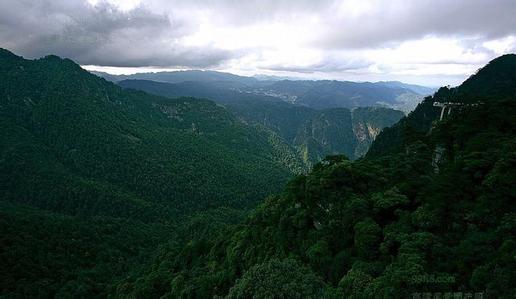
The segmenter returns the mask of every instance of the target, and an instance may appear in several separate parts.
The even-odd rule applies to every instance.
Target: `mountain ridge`
[[[153,294],[159,296],[240,298],[250,296],[288,297],[292,295],[319,298],[403,298],[421,295],[470,294],[500,298],[511,298],[515,291],[512,279],[516,266],[513,256],[516,251],[514,191],[516,154],[516,75],[512,66],[516,61],[516,55],[500,60],[495,60],[456,89],[443,87],[390,130],[386,130],[374,142],[371,150],[384,145],[387,149],[376,151],[357,161],[350,161],[342,156],[329,156],[314,167],[311,173],[294,178],[281,193],[267,199],[240,225],[230,226],[217,236],[198,239],[184,246],[171,247],[145,271],[124,281],[125,288],[115,294],[122,296]],[[466,92],[483,89],[491,101],[480,105],[457,108],[440,120],[440,107],[433,106],[433,102],[459,94],[463,104],[478,100],[478,95]],[[395,138],[390,140],[395,135],[402,136],[402,142]]]
[[[182,153],[190,146],[215,148],[219,151],[210,152],[216,162],[227,158],[219,153],[230,152],[245,165],[245,156],[265,166],[268,159],[278,169],[271,172],[288,176],[285,167],[276,165],[281,159],[270,144],[266,135],[237,121],[223,108],[210,101],[184,98],[170,101],[141,92],[127,91],[88,73],[70,60],[52,56],[30,61],[7,54],[13,61],[2,74],[2,103],[0,113],[2,120],[10,129],[4,131],[4,137],[9,132],[28,135],[43,152],[52,152],[53,157],[65,165],[66,171],[74,172],[85,178],[89,177],[102,180],[131,189],[122,177],[143,188],[137,192],[142,196],[153,183],[149,181],[136,183],[136,175],[127,170],[120,178],[108,173],[103,173],[100,165],[125,169],[132,163],[120,163],[131,155],[142,155],[141,160],[157,167],[156,171],[167,176],[180,168],[166,170],[159,166],[161,160],[152,151],[156,150],[165,153],[160,143],[166,143],[171,147],[167,155],[173,153],[172,149],[181,150],[169,139],[173,136],[184,141]],[[111,148],[99,141],[103,140],[110,145],[113,139],[119,142],[118,148],[128,151],[115,154]],[[204,154],[198,151],[192,163],[200,163]],[[153,138],[160,134],[165,134],[159,143]],[[17,134],[3,141],[16,141]],[[143,159],[144,152],[152,149],[148,157]],[[109,155],[118,156],[121,161],[110,159]],[[184,192],[195,197],[197,191]],[[11,151],[7,143],[2,149]],[[92,164],[94,156],[97,161]]]
[[[364,155],[375,136],[369,134],[371,130],[377,132],[393,124],[403,116],[402,112],[380,107],[369,108],[365,107],[358,107],[354,109],[342,108],[315,109],[305,106],[295,105],[272,96],[264,96],[253,93],[244,93],[219,87],[219,83],[194,82],[188,81],[174,84],[144,80],[124,80],[117,83],[122,87],[142,90],[154,94],[171,98],[182,96],[192,96],[212,99],[228,108],[237,118],[246,123],[262,126],[275,132],[289,144],[295,147],[306,164],[313,165],[321,160],[328,154],[344,154],[352,159],[356,159]],[[347,111],[340,114],[347,122],[331,116],[340,111]],[[361,112],[360,120],[353,118],[353,114]],[[372,117],[379,121],[369,121],[368,114]],[[358,121],[363,128],[357,131]],[[370,129],[364,130],[368,125]]]
[[[424,96],[432,94],[435,89],[417,85],[398,82],[362,82],[327,80],[293,80],[289,79],[273,80],[259,80],[254,77],[239,76],[229,73],[191,70],[186,71],[148,73],[138,73],[131,75],[111,75],[106,73],[92,72],[114,82],[129,80],[148,80],[165,83],[197,82],[212,83],[217,82],[228,86],[230,90],[242,93],[252,93],[258,95],[275,97],[285,101],[318,109],[335,108],[352,108],[360,106],[382,106],[410,112]],[[227,85],[230,81],[233,85]],[[214,74],[210,79],[210,74]]]

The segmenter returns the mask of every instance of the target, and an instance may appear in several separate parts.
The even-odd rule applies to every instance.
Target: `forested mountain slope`
[[[180,297],[277,298],[402,298],[425,292],[443,295],[458,292],[463,295],[478,292],[490,298],[512,298],[516,291],[513,282],[516,271],[516,210],[514,205],[516,156],[516,93],[515,54],[497,58],[455,90],[441,89],[434,97],[430,97],[396,127],[374,142],[375,152],[360,160],[352,162],[341,156],[330,156],[316,166],[310,174],[296,177],[281,194],[266,199],[243,224],[226,227],[219,235],[193,240],[186,246],[168,246],[145,271],[124,281],[114,294],[121,296],[176,298]],[[439,121],[440,108],[432,106],[433,101],[445,99],[463,104],[483,102],[474,106],[461,106]]]
[[[359,158],[365,153],[376,136],[382,129],[395,123],[403,116],[403,112],[381,107],[359,107],[354,109],[338,108],[318,110],[311,108],[292,104],[271,96],[261,95],[253,93],[243,93],[229,88],[221,82],[183,82],[175,84],[142,80],[125,80],[118,83],[121,87],[142,90],[149,93],[172,98],[184,96],[192,96],[212,99],[228,108],[236,117],[247,123],[257,125],[273,131],[286,142],[298,150],[299,155],[306,164],[310,166],[322,160],[328,154],[343,154],[353,159]]]
[[[169,100],[134,91],[127,91],[88,73],[71,61],[52,56],[33,61],[21,59],[3,50],[0,57],[0,87],[1,95],[0,120],[2,124],[2,175],[1,180],[4,199],[56,208],[73,213],[98,213],[90,208],[79,211],[81,205],[97,201],[99,213],[109,213],[104,205],[124,205],[120,212],[124,213],[148,205],[164,206],[179,210],[222,205],[246,206],[274,190],[289,176],[289,165],[281,165],[283,157],[262,133],[240,123],[223,108],[210,101],[187,98]],[[72,191],[75,196],[64,196]]]
[[[29,297],[105,296],[109,285],[118,277],[134,268],[145,258],[149,258],[158,244],[178,238],[177,227],[188,221],[188,216],[201,211],[232,218],[241,212],[221,213],[217,208],[235,208],[243,211],[277,190],[296,172],[302,172],[304,165],[296,157],[291,147],[269,132],[245,125],[235,118],[224,108],[211,101],[191,98],[166,99],[137,91],[128,91],[89,73],[72,61],[54,56],[29,61],[0,48],[0,227],[1,295]]]
[[[431,97],[427,98],[411,113],[395,125],[382,131],[368,153],[368,156],[379,156],[398,151],[405,146],[415,140],[423,138],[427,134],[431,127],[434,120],[438,117],[441,112],[439,108],[433,107],[433,102],[455,102],[467,104],[478,103],[488,105],[493,102],[497,102],[511,98],[516,96],[516,85],[513,80],[516,76],[516,54],[508,54],[495,59],[464,82],[461,86],[454,88],[442,87]],[[451,113],[457,112],[457,109],[452,108]]]
[[[366,107],[373,106],[387,107],[406,112],[412,111],[415,107],[425,96],[433,94],[435,89],[422,86],[397,82],[358,82],[327,80],[258,80],[253,77],[238,76],[234,74],[209,71],[200,71],[193,70],[189,71],[147,73],[138,73],[130,75],[111,75],[106,73],[92,72],[98,75],[123,86],[124,84],[149,88],[157,90],[167,86],[156,84],[150,85],[144,81],[153,81],[159,83],[173,83],[178,90],[187,90],[195,86],[194,92],[203,92],[207,88],[216,90],[210,91],[211,95],[222,91],[236,93],[242,96],[250,95],[271,97],[298,105],[317,109]],[[167,96],[172,96],[173,92]]]

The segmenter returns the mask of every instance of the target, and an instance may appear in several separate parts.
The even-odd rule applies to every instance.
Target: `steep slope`
[[[426,100],[393,131],[406,131],[393,136],[401,136],[402,143],[354,162],[340,156],[329,157],[315,167],[310,174],[293,179],[283,193],[268,199],[253,212],[246,222],[226,230],[217,236],[197,240],[184,247],[171,247],[141,274],[124,280],[125,288],[116,295],[148,295],[178,297],[201,297],[224,296],[239,298],[247,296],[337,298],[405,298],[430,293],[430,297],[478,294],[483,297],[512,298],[516,290],[512,282],[516,268],[516,209],[514,205],[516,179],[513,171],[516,166],[516,96],[513,92],[516,81],[513,67],[516,55],[497,58],[457,89],[461,97],[452,99],[460,103],[476,103],[480,95],[470,90],[493,90],[494,94],[482,93],[483,104],[458,108],[439,122],[439,108],[432,105],[432,97]],[[443,88],[433,99],[449,96],[449,90]],[[436,148],[443,148],[437,162]]]
[[[500,101],[512,98],[516,96],[516,86],[513,79],[516,75],[516,54],[508,54],[495,59],[468,79],[461,86],[454,88],[442,87],[431,97],[427,97],[416,109],[394,126],[383,130],[369,151],[368,156],[379,156],[398,151],[415,140],[424,138],[432,126],[433,122],[439,117],[440,109],[433,107],[433,102],[454,102],[466,104],[477,103],[491,103],[494,101]],[[450,113],[459,112],[461,108],[452,108]]]
[[[71,61],[51,56],[33,62],[4,53],[0,62],[0,83],[1,97],[0,120],[3,126],[1,143],[2,161],[1,165],[3,198],[44,206],[53,205],[74,213],[89,200],[97,201],[99,211],[106,211],[103,205],[114,200],[124,206],[140,207],[147,205],[165,206],[178,211],[227,205],[246,206],[274,190],[289,176],[288,167],[277,162],[283,158],[269,142],[268,136],[238,122],[223,108],[208,100],[188,99],[166,100],[140,92],[126,91],[83,70]],[[91,213],[97,213],[90,208],[81,208]],[[124,207],[122,213],[128,213],[131,209]],[[73,191],[76,197],[65,196]],[[48,192],[51,186],[55,186],[53,192]],[[106,203],[101,198],[106,195]]]
[[[405,115],[400,111],[378,107],[363,107],[361,108],[357,108],[352,110],[353,131],[356,139],[357,139],[356,146],[354,149],[354,154],[349,156],[350,157],[359,158],[366,154],[375,139],[383,129],[387,129],[394,124],[395,124]]]
[[[110,285],[119,278],[137,270],[141,263],[150,257],[159,244],[180,240],[186,232],[203,235],[204,228],[212,225],[211,221],[202,227],[188,225],[190,216],[201,211],[215,223],[231,221],[262,198],[278,190],[295,171],[301,172],[302,164],[295,157],[290,147],[272,134],[241,123],[224,108],[211,101],[191,98],[166,99],[137,91],[128,91],[87,72],[71,61],[52,56],[36,60],[26,60],[0,48],[0,183],[0,297],[50,298],[55,297],[106,297]],[[220,208],[236,208],[242,212],[225,211]]]
[[[243,93],[218,83],[194,82],[185,82],[174,84],[141,80],[125,80],[117,83],[125,88],[138,89],[154,94],[173,98],[183,96],[191,96],[209,98],[214,100],[228,108],[235,116],[246,123],[258,125],[272,131],[296,148],[305,163],[310,166],[322,160],[328,154],[344,154],[352,159],[363,156],[380,130],[393,124],[403,116],[402,112],[380,107],[370,108],[358,108],[351,110],[344,108],[317,110],[308,107],[291,104],[272,96],[260,95],[253,93]]]
[[[386,108],[374,107],[364,107],[351,110],[343,108],[338,108],[321,110],[317,110],[311,117],[306,119],[298,131],[293,143],[301,152],[304,160],[308,162],[312,165],[322,160],[328,155],[332,155],[343,154],[351,159],[355,159],[359,158],[366,153],[373,141],[381,130],[395,123],[404,116],[402,112]]]

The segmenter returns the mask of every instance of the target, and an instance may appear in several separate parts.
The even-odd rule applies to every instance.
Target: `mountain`
[[[188,81],[209,82],[237,82],[243,84],[255,84],[259,81],[257,78],[251,77],[240,76],[229,73],[205,70],[186,70],[182,71],[160,72],[142,73],[138,73],[130,75],[113,75],[102,72],[92,72],[95,74],[108,80],[115,82],[125,80],[148,80],[160,82],[177,83]]]
[[[300,78],[294,77],[281,76],[269,75],[257,74],[253,76],[253,77],[261,81],[272,81],[291,80],[301,80]]]
[[[244,101],[281,101],[274,97],[264,96],[248,93],[242,93],[237,90],[239,84],[231,81],[201,82],[203,81],[187,81],[176,83],[159,82],[150,80],[123,80],[116,83],[120,86],[127,89],[141,90],[153,94],[170,98],[185,97],[209,98],[221,104]]]
[[[239,119],[245,123],[257,125],[274,132],[288,144],[297,149],[302,160],[310,166],[322,160],[327,154],[343,154],[353,159],[361,157],[367,150],[379,131],[395,123],[403,116],[402,112],[380,107],[363,107],[354,109],[340,108],[319,110],[286,102],[273,96],[242,92],[217,83],[189,81],[173,84],[143,80],[124,80],[117,83],[125,88],[142,90],[149,93],[172,98],[187,96],[191,96],[211,99],[223,105]]]
[[[178,227],[188,223],[190,215],[203,212],[217,219],[237,219],[236,215],[255,205],[261,199],[277,191],[293,175],[305,169],[292,148],[271,132],[243,124],[224,108],[211,101],[192,98],[167,99],[132,90],[127,90],[89,73],[70,60],[52,56],[34,60],[26,60],[0,48],[0,214],[1,296],[44,297],[101,297],[106,295],[107,285],[148,257],[158,244],[178,238]]]
[[[399,150],[415,140],[423,138],[432,127],[433,123],[441,111],[433,106],[433,102],[455,102],[468,104],[473,103],[478,103],[498,101],[516,97],[516,87],[513,80],[516,76],[516,54],[508,54],[495,59],[468,79],[461,85],[455,88],[443,87],[438,90],[432,98],[427,99],[420,104],[417,109],[404,118],[394,126],[383,130],[371,148],[368,154],[370,156],[380,156],[399,151]],[[457,109],[452,108],[451,113],[456,112]]]
[[[412,109],[422,100],[424,96],[415,92],[407,86],[381,83],[338,81],[323,80],[319,81],[301,81],[281,80],[268,85],[255,88],[248,88],[247,91],[260,94],[271,95],[278,97],[295,104],[305,106],[316,109],[341,108],[351,108],[371,106],[380,106],[398,109],[408,112]]]
[[[349,108],[376,106],[387,107],[403,111],[407,113],[413,110],[416,106],[425,96],[433,94],[435,89],[422,86],[393,81],[387,82],[360,82],[320,80],[311,81],[305,80],[296,80],[265,76],[253,77],[238,76],[233,74],[210,71],[192,71],[142,73],[116,76],[105,73],[92,72],[113,82],[120,82],[124,80],[145,80],[168,83],[176,83],[193,84],[192,82],[204,83],[218,89],[226,89],[243,94],[251,94],[274,97],[292,103],[316,109],[341,108]]]
[[[380,84],[381,84],[385,86],[397,88],[403,88],[408,89],[420,95],[425,96],[431,95],[435,93],[437,90],[437,88],[434,88],[423,86],[413,84],[409,84],[397,81],[380,81],[375,83]]]
[[[516,267],[515,170],[516,164],[516,55],[505,55],[492,61],[457,88],[442,88],[432,97],[428,97],[411,113],[391,129],[382,131],[374,142],[370,152],[363,160],[351,161],[342,156],[330,156],[314,167],[311,173],[294,178],[282,192],[265,200],[240,224],[227,226],[217,234],[193,240],[185,245],[163,247],[163,253],[141,272],[124,279],[113,294],[120,297],[243,298],[385,298],[475,296],[494,298],[512,298],[516,291],[513,280]],[[451,113],[441,116],[441,107],[434,107],[434,103],[453,103]]]
[[[243,195],[249,203],[264,196],[269,188],[274,185],[269,182],[257,182],[258,172],[265,171],[271,179],[280,182],[290,176],[288,166],[278,163],[281,159],[265,135],[251,127],[242,124],[223,108],[210,101],[190,98],[171,100],[149,95],[145,93],[125,90],[88,73],[70,61],[51,56],[39,60],[31,61],[11,57],[1,61],[1,89],[3,94],[0,114],[3,125],[3,174],[9,174],[9,178],[2,178],[10,191],[14,188],[35,189],[29,201],[35,200],[42,186],[28,184],[30,176],[35,176],[33,184],[38,182],[35,170],[42,169],[42,177],[54,172],[68,176],[72,184],[96,189],[100,186],[143,199],[153,198],[152,202],[178,208],[183,205],[206,206],[206,199],[210,197],[210,204],[220,203],[229,204],[242,200]],[[233,189],[237,180],[247,183],[245,189]],[[58,196],[60,190],[55,190],[53,196]],[[190,181],[197,181],[196,185],[191,185]],[[19,174],[18,179],[13,179],[15,174]],[[214,190],[212,184],[218,185]],[[98,192],[103,193],[102,187]]]

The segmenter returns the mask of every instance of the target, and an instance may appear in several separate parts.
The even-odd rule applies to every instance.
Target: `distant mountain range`
[[[94,73],[116,83],[125,80],[147,80],[173,84],[189,82],[207,83],[218,89],[227,89],[241,93],[248,93],[275,97],[291,103],[316,109],[365,107],[374,106],[388,107],[406,112],[413,110],[424,97],[433,93],[435,89],[422,86],[393,81],[385,82],[359,82],[320,80],[313,81],[305,80],[288,80],[278,77],[258,76],[252,77],[240,76],[228,73],[212,71],[189,70],[185,71],[146,73],[139,73],[131,75],[114,75],[98,72]]]
[[[113,75],[108,73],[92,71],[93,73],[110,81],[116,82],[124,80],[129,80],[133,79],[138,80],[147,80],[171,83],[176,83],[188,81],[207,82],[215,82],[226,81],[237,82],[243,84],[247,84],[251,85],[257,83],[261,80],[253,77],[241,76],[229,73],[206,70],[187,70],[183,71],[173,71],[159,72],[139,73],[128,75]]]
[[[376,136],[383,128],[393,124],[403,117],[403,113],[389,108],[377,107],[338,108],[316,109],[302,105],[296,105],[274,96],[251,92],[243,92],[232,87],[235,83],[228,81],[202,82],[187,81],[175,84],[145,80],[125,80],[118,82],[121,87],[140,90],[153,94],[170,98],[189,96],[201,98],[208,98],[224,106],[243,122],[256,125],[272,131],[297,150],[304,163],[310,166],[322,160],[328,154],[344,154],[353,159],[359,158],[365,153]]]

